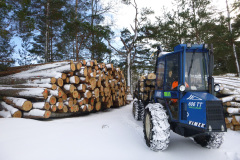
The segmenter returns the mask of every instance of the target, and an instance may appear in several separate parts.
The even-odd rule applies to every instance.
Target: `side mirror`
[[[160,44],[158,47],[157,45],[157,51],[158,49],[159,53],[163,52],[163,50]]]

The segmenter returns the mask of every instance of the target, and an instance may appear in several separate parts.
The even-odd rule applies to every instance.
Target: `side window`
[[[178,58],[179,54],[172,54],[174,55],[170,55],[166,57],[166,68],[165,83],[166,81],[164,88],[166,90],[177,90],[179,74],[178,71],[179,71],[178,66]]]
[[[157,75],[156,79],[157,89],[159,90],[163,90],[164,77],[164,73],[165,63],[164,59],[162,60],[160,60],[158,64],[157,71]]]

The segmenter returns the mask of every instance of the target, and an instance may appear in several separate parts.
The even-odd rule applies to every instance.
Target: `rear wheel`
[[[144,112],[143,114],[144,110],[144,106],[142,102],[137,100],[134,100],[133,105],[132,112],[134,119],[139,120],[143,120],[143,116]]]
[[[147,146],[150,147],[151,150],[156,151],[162,151],[166,149],[167,149],[170,139],[170,126],[168,122],[168,117],[165,110],[164,110],[162,105],[158,103],[154,103],[156,104],[149,104],[146,106],[143,124],[144,132],[144,136]]]
[[[205,147],[211,149],[219,148],[223,142],[223,137],[224,133],[218,132],[210,132],[212,133],[208,133],[203,135],[199,135],[195,137],[194,136],[194,141],[199,144],[203,147]]]

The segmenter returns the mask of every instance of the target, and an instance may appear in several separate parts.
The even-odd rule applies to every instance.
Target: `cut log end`
[[[58,78],[57,82],[58,86],[62,87],[64,83],[62,79],[60,78]]]
[[[49,118],[51,116],[51,112],[49,111],[45,111],[44,118]]]
[[[32,109],[32,103],[29,101],[25,101],[22,106],[22,107],[24,111],[28,111]]]
[[[12,117],[17,118],[21,118],[22,116],[22,112],[20,111],[16,111],[12,116]]]
[[[76,69],[76,67],[74,63],[71,63],[70,65],[71,71],[75,71]]]

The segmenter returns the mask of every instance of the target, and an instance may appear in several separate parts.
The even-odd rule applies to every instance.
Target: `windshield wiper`
[[[192,68],[194,56],[196,51],[194,49],[193,54],[191,59],[191,63],[188,74],[188,78],[190,76],[190,72]]]

